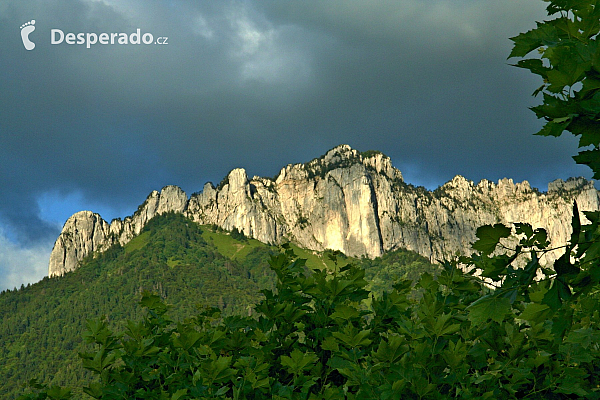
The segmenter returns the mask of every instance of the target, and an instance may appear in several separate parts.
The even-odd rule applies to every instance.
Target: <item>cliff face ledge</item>
[[[572,204],[575,199],[581,211],[594,211],[600,209],[600,197],[592,182],[579,178],[550,182],[547,194],[531,188],[528,182],[515,183],[510,179],[503,179],[496,183],[484,180],[476,184],[459,175],[432,192],[405,183],[401,173],[393,167],[389,158],[378,152],[360,153],[344,144],[331,150],[321,157],[304,164],[287,165],[274,180],[257,177],[250,179],[243,168],[233,169],[217,188],[208,182],[201,192],[188,197],[179,187],[167,186],[159,192],[153,191],[132,216],[107,223],[97,214],[87,211],[78,212],[67,220],[51,254],[49,276],[61,275],[76,268],[82,258],[96,251],[102,251],[117,242],[123,245],[140,233],[147,222],[156,215],[171,211],[183,214],[202,224],[215,224],[227,230],[235,228],[263,242],[276,244],[290,240],[305,248],[316,250],[337,249],[348,255],[374,257],[398,248],[408,248],[434,260],[459,252],[468,253],[478,225],[496,223],[524,222],[547,229],[553,245],[563,245],[569,237]]]

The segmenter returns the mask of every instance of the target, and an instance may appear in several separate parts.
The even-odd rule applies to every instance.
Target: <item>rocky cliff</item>
[[[333,249],[354,256],[376,257],[387,251],[402,248],[413,250],[433,260],[458,252],[468,253],[478,225],[496,223],[524,222],[547,229],[553,245],[563,245],[569,236],[573,200],[577,201],[580,211],[599,210],[600,197],[593,183],[580,178],[550,182],[547,193],[542,193],[525,182],[515,184],[508,178],[495,183],[485,180],[475,184],[459,175],[433,192],[405,183],[401,173],[393,167],[389,158],[379,152],[360,153],[342,144],[320,158],[305,164],[289,165],[282,169],[275,180],[257,177],[249,178],[244,169],[234,169],[216,188],[208,182],[201,192],[188,197],[179,187],[171,186],[153,192],[131,217],[106,222],[97,214],[87,211],[78,212],[67,220],[51,254],[49,276],[61,275],[76,268],[82,258],[96,251],[103,251],[116,242],[124,244],[140,233],[146,222],[156,215],[170,211],[181,213],[202,224],[215,224],[227,230],[236,228],[246,235],[267,243],[277,244],[288,240],[308,249],[318,250]]]

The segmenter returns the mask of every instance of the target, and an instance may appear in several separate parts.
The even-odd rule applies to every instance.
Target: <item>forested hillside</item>
[[[157,293],[170,304],[174,305],[168,315],[176,321],[194,315],[198,306],[218,307],[227,315],[235,314],[248,315],[251,307],[262,298],[261,289],[273,289],[275,280],[274,274],[269,268],[267,261],[275,248],[245,237],[237,231],[225,232],[215,227],[197,225],[180,214],[168,213],[152,219],[141,234],[124,247],[114,246],[108,251],[85,259],[80,268],[59,278],[46,279],[15,291],[5,291],[0,294],[0,366],[0,392],[2,398],[12,399],[22,392],[20,385],[33,378],[55,385],[81,388],[90,375],[83,368],[77,352],[90,350],[81,338],[87,319],[105,315],[110,327],[122,330],[127,319],[140,319],[142,311],[138,304],[143,290]],[[390,288],[393,280],[406,276],[417,277],[421,272],[436,270],[426,259],[412,252],[400,250],[374,260],[365,259],[357,260],[338,255],[341,265],[351,261],[364,269],[375,293]],[[308,260],[309,265],[334,265],[326,254],[318,254],[294,247],[295,252]]]

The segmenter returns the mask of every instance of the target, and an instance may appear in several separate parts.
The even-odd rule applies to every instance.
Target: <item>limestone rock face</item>
[[[87,211],[81,211],[70,217],[66,222],[60,235],[56,241],[51,254],[49,265],[49,276],[61,275],[77,268],[79,260],[86,255],[96,251],[102,251],[107,249],[113,243],[110,239],[110,225],[97,214]]]
[[[152,191],[145,201],[132,216],[126,217],[123,221],[119,220],[112,221],[111,226],[111,233],[118,237],[118,240],[122,246],[139,234],[147,222],[156,215],[162,214],[170,211],[180,213],[184,211],[187,204],[187,196],[183,190],[175,186],[166,186],[160,192]]]
[[[153,191],[133,215],[122,220],[118,219],[114,220],[110,224],[101,218],[98,214],[87,211],[78,212],[69,218],[65,224],[52,250],[49,263],[49,276],[59,276],[76,268],[81,259],[97,251],[101,252],[118,242],[123,245],[139,234],[147,222],[156,215],[171,211],[179,213],[183,212],[187,204],[187,195],[180,188],[173,186],[167,186],[159,192]]]
[[[96,214],[81,211],[67,221],[51,255],[49,275],[61,275],[76,268],[79,260],[95,251],[103,251],[117,241],[123,245],[140,233],[147,222],[156,215],[170,211],[182,213],[200,224],[215,224],[227,230],[237,229],[246,235],[267,243],[278,244],[288,240],[311,250],[339,250],[348,255],[374,257],[398,248],[413,250],[435,261],[458,252],[469,253],[477,227],[485,224],[523,222],[547,229],[553,247],[565,244],[571,234],[570,225],[573,200],[577,201],[580,211],[595,211],[600,209],[600,197],[592,182],[579,178],[550,182],[546,194],[530,187],[529,182],[515,183],[510,179],[503,179],[496,183],[484,180],[476,184],[459,175],[433,192],[405,183],[401,173],[393,167],[389,158],[378,152],[360,153],[344,144],[331,150],[321,157],[304,164],[287,165],[274,180],[257,177],[249,178],[243,168],[233,169],[217,188],[208,182],[201,192],[188,198],[182,190],[174,186],[167,186],[160,192],[153,191],[133,216],[107,223]]]

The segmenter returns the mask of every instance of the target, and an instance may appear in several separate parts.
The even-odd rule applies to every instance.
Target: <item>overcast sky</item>
[[[174,183],[190,194],[201,189],[206,181],[217,183],[234,167],[245,167],[249,175],[273,176],[288,163],[307,162],[342,142],[362,151],[373,149],[385,152],[409,183],[433,189],[459,174],[471,180],[512,178],[516,181],[526,180],[545,192],[548,181],[573,176],[592,176],[586,168],[575,166],[576,140],[569,136],[557,139],[532,136],[542,126],[528,108],[540,102],[530,95],[542,83],[526,71],[509,66],[510,37],[534,27],[535,21],[546,18],[543,1],[537,0],[249,1],[135,0],[0,0],[0,290],[37,281],[46,275],[50,251],[63,223],[73,213],[86,209],[100,213],[107,220],[132,214],[152,190]],[[53,29],[69,34],[134,33],[138,30],[168,44],[117,44],[84,44],[50,43],[61,38]],[[25,50],[21,29],[30,29],[29,38],[36,48]]]

